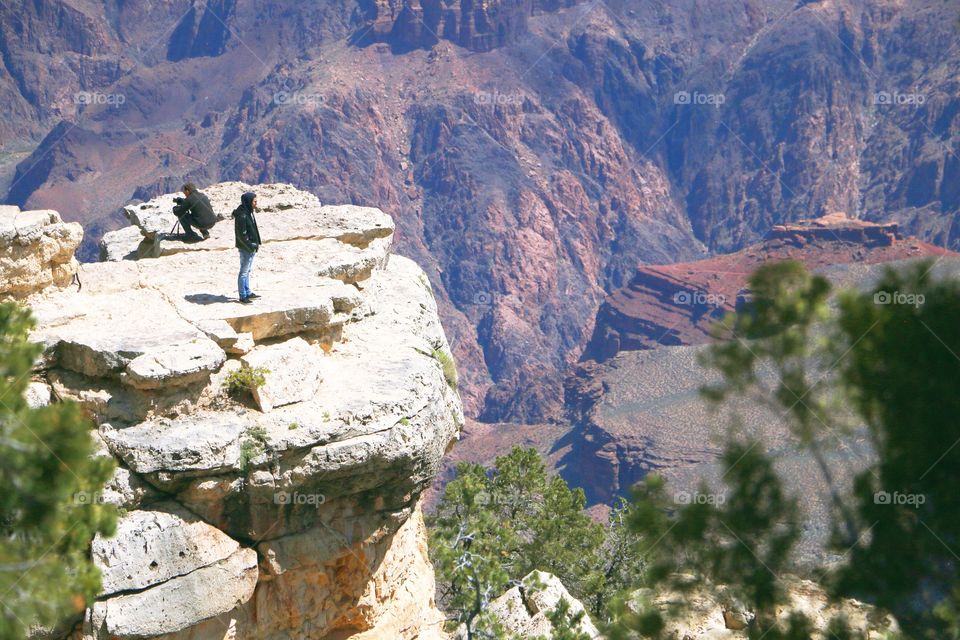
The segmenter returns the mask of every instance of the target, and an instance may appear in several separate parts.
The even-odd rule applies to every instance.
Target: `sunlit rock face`
[[[166,235],[172,193],[127,210],[134,227],[108,235],[104,242],[106,262],[84,265],[82,288],[44,288],[26,298],[38,322],[32,337],[44,345],[35,385],[54,399],[78,401],[96,424],[101,455],[114,456],[120,468],[100,498],[125,509],[114,538],[94,540],[92,556],[104,575],[103,591],[69,637],[83,640],[151,638],[186,639],[227,638],[426,637],[441,632],[419,498],[436,473],[442,455],[458,435],[464,418],[455,382],[438,355],[449,351],[428,279],[413,261],[392,254],[393,221],[378,209],[321,205],[317,198],[288,186],[227,183],[205,189],[222,217],[205,242],[187,245]],[[260,297],[250,306],[236,300],[238,257],[230,212],[245,190],[257,191],[262,241],[251,282]],[[245,388],[231,395],[227,382],[245,377]]]

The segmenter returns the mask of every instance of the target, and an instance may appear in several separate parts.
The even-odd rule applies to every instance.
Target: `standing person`
[[[261,240],[254,212],[256,205],[256,194],[252,192],[242,194],[240,206],[233,211],[235,223],[236,246],[240,253],[240,269],[238,279],[239,301],[243,304],[251,304],[252,300],[261,297],[251,291],[249,285],[249,278],[255,256],[261,244]]]
[[[207,196],[198,190],[193,183],[187,182],[182,188],[185,198],[176,198],[173,210],[184,230],[184,241],[189,242],[195,242],[208,239],[210,235],[209,231],[218,221]],[[202,237],[193,230],[192,226],[196,226],[199,230]]]

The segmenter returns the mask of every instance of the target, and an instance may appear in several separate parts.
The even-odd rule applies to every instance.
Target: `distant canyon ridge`
[[[484,421],[543,422],[560,415],[564,378],[590,345],[587,357],[609,358],[618,340],[634,340],[636,331],[616,324],[638,309],[624,298],[647,266],[691,263],[768,242],[772,227],[841,212],[854,219],[897,224],[902,237],[951,250],[960,245],[956,212],[960,202],[958,2],[934,0],[587,0],[337,0],[310,4],[291,0],[160,0],[149,3],[37,0],[0,3],[0,199],[26,209],[51,208],[86,227],[82,258],[94,261],[102,233],[124,225],[120,206],[176,190],[182,182],[289,183],[328,202],[377,206],[396,219],[398,251],[425,267],[460,368],[466,412]],[[674,332],[680,345],[694,340],[702,325]],[[666,309],[651,322],[670,322],[677,310]]]

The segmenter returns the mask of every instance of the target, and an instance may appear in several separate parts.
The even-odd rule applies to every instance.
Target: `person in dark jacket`
[[[176,204],[173,210],[184,230],[184,239],[188,242],[195,242],[209,238],[209,231],[218,221],[207,196],[198,190],[193,183],[187,183],[182,188],[185,197],[175,199]],[[202,237],[193,230],[194,225],[199,230]]]
[[[261,240],[254,212],[256,205],[256,194],[252,192],[242,194],[240,206],[234,210],[233,215],[235,226],[236,245],[240,253],[240,270],[238,278],[239,301],[244,304],[249,304],[259,296],[250,290],[249,278],[255,256],[261,244]]]

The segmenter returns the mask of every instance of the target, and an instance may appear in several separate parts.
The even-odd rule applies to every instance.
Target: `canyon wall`
[[[596,310],[606,295],[628,284],[639,266],[695,261],[709,252],[733,252],[760,242],[774,226],[844,210],[854,219],[898,223],[900,232],[943,247],[958,247],[958,119],[956,6],[932,0],[836,0],[798,3],[788,0],[550,2],[545,0],[337,0],[323,3],[239,0],[88,3],[76,0],[0,4],[0,99],[9,106],[0,124],[0,192],[23,209],[55,209],[87,230],[80,257],[95,260],[101,235],[126,224],[120,206],[175,190],[188,178],[202,184],[230,180],[291,183],[328,201],[379,207],[396,215],[398,247],[425,268],[455,353],[464,364],[463,398],[469,415],[488,421],[540,422],[559,416],[562,379],[592,336]]]

